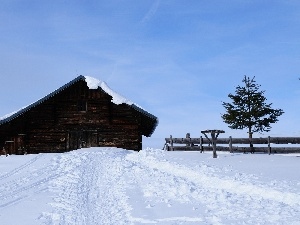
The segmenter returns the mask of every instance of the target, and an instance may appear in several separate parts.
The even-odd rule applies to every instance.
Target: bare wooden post
[[[174,151],[173,144],[172,134],[171,136],[170,134],[170,139],[171,151]]]
[[[213,151],[213,158],[217,158],[216,147],[216,137],[214,132],[211,132],[212,143]]]
[[[186,139],[189,139],[189,143],[186,143],[186,147],[187,147],[191,146],[191,142],[190,133],[187,133],[186,135]]]
[[[230,153],[233,153],[232,142],[232,136],[229,136],[229,147]]]
[[[200,144],[199,142],[200,149],[200,153],[203,153],[203,139],[201,135],[200,137]]]
[[[271,152],[271,146],[270,143],[271,145],[270,141],[271,143],[270,136],[268,136],[268,153],[270,156]]]

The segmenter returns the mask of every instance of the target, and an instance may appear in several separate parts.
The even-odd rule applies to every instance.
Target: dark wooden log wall
[[[10,149],[10,154],[16,154],[20,153],[17,149],[26,148],[29,153],[50,152],[62,152],[75,149],[79,147],[90,147],[101,146],[118,147],[127,149],[138,150],[142,149],[142,115],[126,104],[117,105],[111,102],[112,97],[100,89],[89,89],[84,81],[80,80],[64,90],[51,97],[47,100],[31,109],[10,122],[3,124],[0,128],[0,145]],[[86,102],[87,110],[80,111],[78,107],[79,102]]]

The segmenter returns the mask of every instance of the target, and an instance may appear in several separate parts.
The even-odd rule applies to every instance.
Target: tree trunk
[[[250,148],[250,152],[253,153],[254,153],[254,149],[252,141],[252,137],[253,133],[251,127],[249,127],[249,133],[248,131],[249,135]]]

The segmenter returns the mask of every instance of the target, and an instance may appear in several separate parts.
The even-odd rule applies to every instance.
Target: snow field
[[[295,223],[299,220],[300,198],[299,192],[295,193],[286,192],[274,189],[273,185],[270,186],[254,180],[249,175],[237,173],[238,176],[228,177],[217,175],[214,173],[216,169],[205,164],[201,164],[193,168],[189,166],[178,164],[174,162],[166,161],[164,156],[161,157],[155,152],[147,151],[138,154],[132,154],[127,157],[134,161],[144,165],[143,173],[149,169],[156,172],[155,178],[162,177],[159,179],[149,179],[149,191],[146,187],[144,195],[153,199],[153,195],[163,199],[168,202],[182,203],[187,202],[194,205],[192,209],[204,209],[204,213],[200,212],[204,224],[255,224],[269,222],[267,223],[285,224],[288,220],[294,216],[298,216]],[[162,181],[155,185],[155,181]],[[155,172],[149,172],[150,175]],[[202,221],[199,217],[197,220]]]
[[[76,224],[80,225],[107,224],[218,224],[300,224],[300,176],[291,171],[299,171],[300,166],[299,162],[300,158],[294,157],[234,154],[220,154],[218,159],[212,159],[211,153],[165,152],[160,150],[146,149],[139,152],[130,151],[114,148],[91,148],[60,154],[44,154],[21,156],[0,157],[0,224],[10,225],[21,224],[35,224],[58,225]],[[281,172],[276,173],[279,167]]]

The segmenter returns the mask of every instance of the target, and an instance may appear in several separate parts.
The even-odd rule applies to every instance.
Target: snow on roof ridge
[[[111,89],[106,83],[106,82],[100,80],[93,77],[88,76],[84,76],[88,87],[90,88],[88,89],[97,89],[99,86],[104,91],[111,96],[112,96],[112,102],[118,105],[124,103],[128,105],[133,105],[133,104],[139,107],[139,106],[121,95]]]

